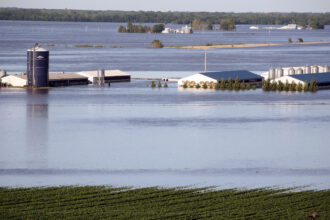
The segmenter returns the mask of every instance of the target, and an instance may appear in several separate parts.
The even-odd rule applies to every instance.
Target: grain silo
[[[268,75],[269,79],[275,79],[276,77],[275,70],[272,66],[269,70],[269,77]]]
[[[49,51],[40,47],[39,47],[37,43],[33,48],[27,50],[27,71],[28,85],[34,87],[48,87],[49,75]]]

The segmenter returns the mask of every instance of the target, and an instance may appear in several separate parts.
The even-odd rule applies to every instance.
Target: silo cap
[[[39,51],[41,52],[44,51],[45,52],[49,50],[39,47],[35,47],[35,50],[36,51],[40,52]],[[34,48],[31,48],[26,51],[33,51],[34,49]]]

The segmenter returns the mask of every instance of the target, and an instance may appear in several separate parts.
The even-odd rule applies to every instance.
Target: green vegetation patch
[[[159,188],[155,187],[135,189],[127,188],[119,188],[100,186],[88,186],[84,187],[58,187],[36,188],[0,188],[0,219],[106,219],[277,219],[313,219],[308,216],[314,216],[318,219],[330,219],[330,190],[318,191],[307,191],[293,192],[288,189],[262,189],[240,190],[235,189],[217,190],[213,188]]]
[[[72,45],[75,47],[93,47],[93,45],[83,44],[80,45],[80,44],[76,45]]]

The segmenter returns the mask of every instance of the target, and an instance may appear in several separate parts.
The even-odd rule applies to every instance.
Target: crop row
[[[159,188],[155,187],[135,189],[98,186],[88,186],[86,187],[60,187],[38,188],[22,188],[16,189],[0,188],[0,219],[37,219],[41,218],[50,219],[60,219],[64,218],[75,219],[89,218],[94,219],[102,218],[119,219],[306,219],[310,216],[317,215],[319,219],[330,219],[330,190],[320,191],[301,191],[295,192],[290,189],[263,189],[241,190],[234,189],[218,190],[211,188]]]

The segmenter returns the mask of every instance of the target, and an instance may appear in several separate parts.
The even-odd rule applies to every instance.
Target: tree
[[[153,40],[152,43],[152,48],[163,48],[163,44],[158,40]]]
[[[183,87],[183,88],[187,88],[188,87],[187,82],[184,82]]]
[[[244,81],[244,79],[240,84],[239,88],[242,90],[245,90],[246,89],[246,85]]]
[[[233,82],[231,77],[229,77],[227,81],[227,83],[226,88],[230,90],[234,89],[233,88]]]
[[[158,88],[161,88],[162,86],[161,82],[159,80],[158,84]]]
[[[220,84],[220,88],[221,90],[225,90],[226,88],[226,84],[224,78],[222,78]]]
[[[283,91],[284,87],[284,84],[280,81],[279,80],[277,87],[278,92],[279,91]]]
[[[292,41],[291,36],[289,39],[288,37],[288,42],[291,43],[292,43]]]
[[[277,82],[274,80],[270,85],[270,90],[272,91],[276,91],[277,89]]]
[[[200,84],[198,83],[197,82],[196,88],[199,89],[200,88]]]
[[[289,91],[289,84],[287,79],[286,82],[284,85],[284,91]]]
[[[154,81],[151,82],[151,86],[152,88],[156,87],[156,85]]]
[[[233,88],[233,89],[238,90],[239,90],[240,86],[239,80],[238,76],[237,76],[234,83]]]
[[[303,90],[305,92],[307,92],[309,90],[309,86],[307,81],[304,81]]]
[[[323,24],[320,22],[315,20],[311,20],[309,23],[310,28],[313,29],[324,29],[324,24]]]
[[[121,26],[118,28],[118,32],[126,32],[126,31],[125,27]]]
[[[127,23],[126,30],[128,33],[132,33],[133,31],[133,26],[132,22],[128,21]]]
[[[263,80],[262,85],[263,92],[264,91],[270,91],[271,88],[271,84],[270,79],[266,79],[268,80]]]
[[[317,83],[315,79],[313,77],[310,82],[309,89],[310,92],[316,92],[318,88],[317,87]]]
[[[153,26],[151,32],[154,33],[161,33],[164,29],[164,24],[157,24]]]
[[[229,31],[234,30],[236,29],[235,22],[233,19],[222,19],[220,23],[220,29],[225,31]]]
[[[215,84],[214,88],[217,90],[221,89],[220,88],[220,84],[218,80]]]
[[[297,91],[300,92],[303,90],[303,86],[301,82],[299,82],[297,86]]]
[[[164,86],[164,88],[168,88],[168,85],[165,81]]]
[[[193,30],[205,30],[207,29],[207,25],[206,22],[201,21],[201,19],[199,18],[195,18],[194,20],[193,18],[192,24],[191,26]]]
[[[250,85],[251,84],[247,83],[245,88],[246,90],[250,90]]]
[[[207,30],[213,30],[213,26],[212,22],[209,21],[207,25]]]
[[[256,85],[253,85],[252,88],[254,90],[256,90]]]
[[[202,85],[203,89],[207,89],[207,84],[205,83]]]
[[[303,39],[302,38],[298,38],[298,42],[301,43],[303,43]]]

